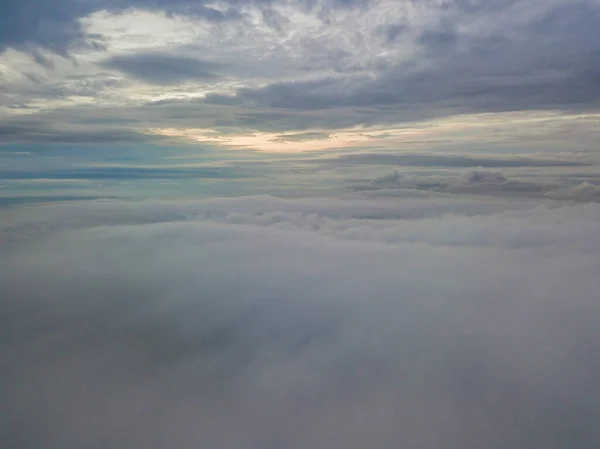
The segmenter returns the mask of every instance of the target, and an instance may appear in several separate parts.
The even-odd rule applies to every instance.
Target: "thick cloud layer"
[[[555,111],[579,116],[573,124],[593,133],[588,119],[596,120],[600,99],[598,54],[600,7],[598,0],[409,1],[377,0],[226,0],[218,2],[199,0],[36,0],[28,1],[8,0],[1,5],[0,51],[4,60],[0,65],[0,113],[14,119],[16,111],[28,111],[49,130],[61,130],[66,112],[94,127],[90,139],[112,130],[104,121],[113,117],[116,105],[117,116],[134,120],[126,124],[128,135],[168,136],[193,140],[216,131],[222,136],[278,131],[324,135],[339,128],[394,126],[403,123],[468,114]],[[0,144],[44,139],[25,128],[0,137]],[[572,148],[583,139],[580,135],[567,138]],[[552,136],[555,130],[545,129],[544,137]]]
[[[89,202],[19,207],[6,212],[0,238],[7,244],[0,263],[2,371],[0,375],[5,414],[0,427],[0,445],[17,448],[189,447],[304,448],[517,448],[596,448],[600,437],[596,423],[600,408],[600,366],[595,350],[600,343],[597,269],[600,264],[600,208],[596,203],[547,208],[519,201],[433,200],[283,200],[269,196],[184,202]]]

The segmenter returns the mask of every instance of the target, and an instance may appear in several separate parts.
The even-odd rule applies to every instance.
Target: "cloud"
[[[206,97],[207,103],[247,105],[262,107],[315,111],[339,108],[389,108],[395,113],[404,112],[414,120],[467,113],[495,112],[560,108],[566,110],[596,108],[600,99],[600,91],[597,86],[598,61],[588,43],[597,41],[598,35],[594,24],[600,17],[597,5],[587,2],[570,5],[551,5],[541,10],[538,3],[521,21],[514,17],[518,8],[507,2],[502,4],[504,12],[513,18],[514,33],[503,35],[507,30],[485,33],[480,28],[477,35],[468,31],[458,32],[459,25],[464,21],[466,31],[468,20],[480,20],[483,27],[494,26],[489,16],[490,10],[481,4],[467,8],[462,16],[456,11],[445,15],[432,26],[413,28],[413,53],[426,62],[422,64],[410,59],[385,61],[372,72],[364,70],[354,75],[314,77],[308,80],[278,81],[259,87],[242,87],[233,95],[213,94]],[[381,24],[375,34],[386,28]]]
[[[0,8],[3,25],[0,31],[0,52],[13,48],[36,51],[36,47],[45,49],[66,57],[73,46],[94,45],[93,36],[88,36],[78,20],[95,12],[105,10],[116,12],[124,11],[133,8],[161,11],[168,14],[194,16],[212,22],[221,22],[240,18],[241,14],[238,7],[253,1],[235,0],[221,3],[226,4],[226,9],[216,9],[202,0],[93,0],[89,1],[75,0],[62,0],[58,2],[50,2],[46,0],[36,0],[25,2],[18,0],[5,0]]]
[[[451,25],[447,24],[439,26],[433,29],[428,29],[421,33],[417,40],[419,44],[427,48],[428,52],[439,53],[451,51],[455,45],[457,45],[459,37],[456,31]]]
[[[600,202],[600,186],[586,181],[585,181],[577,185],[569,188],[556,189],[547,193],[548,197],[560,199],[569,199],[581,201],[595,201]]]
[[[167,166],[153,167],[145,167],[127,166],[123,163],[116,166],[97,166],[67,169],[49,169],[42,171],[12,170],[8,171],[0,170],[0,179],[16,179],[20,180],[37,179],[42,174],[46,179],[61,180],[96,180],[129,179],[137,180],[144,179],[199,179],[232,178],[248,176],[248,174],[244,175],[230,167],[171,167]]]
[[[400,174],[397,170],[389,174],[366,181],[362,179],[352,180],[348,186],[350,190],[366,194],[371,197],[396,196],[403,197],[417,191],[427,192],[446,193],[454,195],[472,194],[492,196],[499,196],[529,198],[550,198],[563,200],[586,201],[598,201],[596,186],[586,181],[580,185],[573,187],[569,184],[579,177],[566,176],[562,177],[544,176],[544,170],[537,174],[530,171],[522,172],[518,170],[512,171],[512,175],[507,177],[503,172],[482,167],[473,167],[459,174],[453,165],[451,170],[447,169],[445,165],[441,163],[440,170],[421,173],[407,170],[405,175]]]
[[[496,195],[516,197],[540,197],[545,193],[555,188],[553,184],[543,180],[539,181],[534,178],[532,179],[507,179],[502,172],[495,170],[491,170],[481,167],[466,170],[458,179],[444,179],[437,183],[431,183],[431,189],[456,194],[467,194]],[[428,187],[426,183],[423,187]]]
[[[101,447],[158,448],[167,443],[177,446],[272,448],[410,447],[495,448],[509,446],[520,449],[574,446],[593,449],[600,436],[594,422],[600,412],[599,369],[593,349],[599,345],[597,287],[599,205],[593,204],[547,208],[524,208],[522,203],[499,202],[506,210],[474,216],[444,216],[433,201],[284,200],[270,197],[211,199],[201,202],[89,202],[21,207],[10,212],[9,220],[20,225],[12,230],[27,238],[4,252],[0,262],[2,366],[6,418],[0,425],[0,442],[9,447]],[[380,211],[401,213],[419,205],[430,219],[391,219]],[[216,212],[248,214],[234,223],[221,222]],[[281,224],[292,219],[303,225],[287,231]],[[44,238],[42,229],[53,222],[54,230]],[[387,230],[390,238],[368,238],[368,233],[384,235]],[[264,224],[252,223],[251,217],[266,220]],[[356,213],[371,211],[371,219]],[[340,230],[354,221],[354,229]]]
[[[372,183],[375,186],[386,187],[393,186],[397,185],[398,181],[402,179],[402,175],[397,171],[399,170],[395,170],[387,175],[384,175],[373,180]]]
[[[58,2],[50,2],[43,0],[37,0],[30,2],[25,2],[18,0],[5,0],[0,7],[0,17],[2,17],[2,26],[0,30],[0,53],[10,47],[23,48],[27,49],[29,45],[38,46],[64,56],[67,56],[70,46],[77,43],[81,44],[86,42],[85,34],[76,19],[93,11],[83,2],[69,0]]]
[[[545,197],[561,200],[566,200],[586,202],[600,202],[600,187],[587,181],[571,187],[563,186],[570,181],[564,181],[558,189],[555,181],[518,178],[508,180],[502,172],[480,168],[468,170],[462,176],[458,182],[441,183],[435,187],[441,191],[458,194],[463,193],[472,193],[497,195]]]
[[[219,76],[214,73],[221,66],[212,62],[198,60],[187,57],[183,57],[167,54],[151,53],[116,56],[110,58],[102,64],[104,67],[117,70],[133,76],[143,81],[156,84],[170,84],[181,83],[190,80],[205,81],[217,79]]]
[[[45,0],[35,0],[24,2],[17,0],[5,0],[0,8],[0,13],[4,25],[0,31],[0,53],[8,48],[15,48],[36,51],[36,47],[45,49],[66,57],[73,46],[94,44],[93,36],[87,35],[79,20],[99,11],[118,13],[133,9],[161,12],[169,16],[191,17],[218,24],[230,21],[239,21],[243,19],[247,8],[253,6],[261,8],[267,20],[277,16],[277,11],[269,8],[278,1],[264,0],[225,0],[218,3],[202,0],[62,0],[58,3]],[[351,8],[366,3],[362,0],[333,0],[322,2],[321,9],[325,15],[330,8]],[[292,1],[295,6],[310,9],[318,6],[315,2],[308,0]]]
[[[477,168],[471,169],[463,174],[463,178],[466,182],[471,183],[502,183],[506,181],[505,176],[499,171],[495,171],[483,168],[482,166]]]
[[[43,122],[13,120],[15,121],[7,121],[4,125],[0,125],[0,144],[5,143],[25,142],[26,143],[63,143],[74,144],[95,143],[93,144],[104,143],[145,142],[158,139],[155,137],[146,135],[142,133],[129,129],[118,128],[82,127],[63,127],[63,129],[51,126],[47,123]]]
[[[132,208],[132,203],[127,201],[107,201],[54,205],[39,205],[33,208],[23,208],[3,222],[2,231],[16,236],[30,225],[34,225],[36,231],[45,236],[63,228],[70,230],[84,228],[90,223],[100,226],[110,226],[181,221],[186,220],[210,220],[217,223],[228,222],[244,217],[244,224],[272,225],[283,218],[287,221],[299,223],[301,230],[304,219],[311,220],[317,216],[322,222],[359,223],[363,220],[374,219],[379,223],[404,219],[433,218],[444,215],[485,215],[511,210],[528,209],[540,203],[516,202],[497,199],[450,198],[444,195],[437,197],[431,195],[426,199],[405,199],[400,203],[396,201],[367,199],[360,195],[345,199],[331,198],[288,199],[266,195],[228,198],[210,198],[199,200],[162,201],[146,200],[135,203],[136,207]]]
[[[59,3],[36,0],[25,2],[6,1],[0,13],[10,25],[0,33],[0,51],[4,51],[1,107],[11,115],[27,109],[35,114],[41,110],[92,117],[113,107],[117,117],[126,116],[135,108],[142,124],[149,115],[161,122],[175,122],[179,130],[200,125],[240,133],[266,130],[279,133],[327,132],[337,129],[390,125],[468,114],[553,111],[582,115],[597,111],[600,100],[597,77],[600,68],[597,55],[599,9],[596,1],[567,2],[556,0],[477,2],[467,1],[427,2],[304,0],[230,0],[216,4],[199,0],[65,0]],[[555,143],[564,138],[573,147],[595,139],[574,129],[587,121],[581,117],[564,129],[547,128],[529,132],[537,139]],[[506,131],[486,129],[484,142],[494,141],[506,135]],[[115,77],[114,70],[128,75],[123,78]],[[516,129],[526,134],[529,128],[525,126]]]
[[[476,156],[472,154],[421,154],[378,152],[363,152],[352,154],[346,154],[330,159],[322,159],[314,162],[332,162],[342,164],[379,164],[418,167],[418,166],[429,167],[466,168],[481,166],[493,168],[544,167],[570,167],[591,165],[591,162],[579,160],[574,158],[554,157],[550,155],[542,155],[541,157],[521,156],[502,157],[497,155],[483,156]]]
[[[407,26],[400,24],[391,24],[389,25],[384,25],[377,28],[376,32],[384,37],[384,43],[390,43],[400,36],[403,32],[407,31]]]
[[[329,139],[331,135],[329,133],[319,132],[304,132],[306,133],[284,134],[277,136],[277,139],[282,141],[289,142],[299,142],[315,140]]]

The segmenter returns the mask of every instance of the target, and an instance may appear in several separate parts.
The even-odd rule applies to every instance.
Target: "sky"
[[[0,0],[0,447],[19,449],[195,448],[210,449],[466,449],[598,449],[600,405],[600,301],[600,0]]]
[[[532,183],[540,195],[560,196],[597,187],[600,89],[600,3],[596,0],[412,0],[230,0],[218,3],[199,0],[5,0],[0,8],[0,197],[4,203],[51,196],[63,198],[140,196],[125,183],[134,183],[154,196],[256,193],[283,194],[309,186],[318,191],[351,190],[357,177],[366,183],[396,170],[415,178],[403,186],[420,190],[437,190],[435,176],[460,180],[466,171],[479,167],[500,169],[508,181]],[[396,159],[379,160],[374,154],[392,152]],[[487,159],[528,158],[501,163]],[[357,160],[350,153],[372,154]]]

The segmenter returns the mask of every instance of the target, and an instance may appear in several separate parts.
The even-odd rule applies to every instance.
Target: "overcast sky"
[[[0,448],[17,449],[596,449],[600,448],[600,280],[600,0],[0,0]]]
[[[286,194],[352,191],[385,187],[450,192],[583,199],[598,199],[600,120],[600,6],[599,0],[412,0],[231,0],[212,2],[201,0],[4,0],[0,8],[0,199],[11,202],[51,196],[58,198],[261,193]],[[500,172],[483,177],[468,174],[479,168]]]
[[[299,149],[401,144],[402,140],[439,139],[440,127],[450,139],[516,139],[515,133],[527,133],[537,142],[559,139],[571,149],[587,148],[597,135],[600,94],[600,3],[596,0],[415,0],[411,1],[325,0],[235,0],[212,2],[200,0],[5,0],[0,7],[0,87],[0,143],[135,143],[177,140],[231,147],[295,151]],[[484,120],[512,119],[508,129],[471,129],[460,116],[478,117],[489,113]]]

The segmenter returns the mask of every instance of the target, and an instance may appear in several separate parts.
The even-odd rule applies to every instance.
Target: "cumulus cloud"
[[[479,167],[470,169],[462,173],[445,170],[437,172],[421,174],[414,172],[408,172],[408,176],[402,176],[396,171],[384,176],[376,178],[367,183],[357,182],[350,184],[349,188],[354,191],[361,192],[387,191],[387,196],[406,196],[416,191],[427,192],[431,194],[447,193],[452,195],[463,194],[473,194],[491,196],[518,196],[522,198],[540,197],[556,188],[555,184],[542,181],[538,181],[534,178],[516,179],[507,179],[501,171]],[[568,195],[566,191],[562,198],[566,199]],[[450,196],[447,200],[452,201]],[[557,195],[552,197],[558,199]]]
[[[600,201],[600,186],[586,181],[585,181],[577,185],[569,188],[558,189],[547,193],[547,196],[560,199],[569,199],[583,201]]]
[[[373,178],[356,176],[348,179],[347,189],[372,198],[387,196],[404,197],[418,195],[425,197],[444,193],[451,195],[445,198],[452,202],[452,195],[483,195],[491,197],[502,197],[538,199],[551,198],[557,200],[569,200],[581,202],[598,201],[598,186],[592,182],[581,179],[596,180],[596,176],[593,172],[585,173],[569,172],[564,168],[588,163],[583,160],[578,161],[561,159],[516,158],[504,160],[496,157],[478,159],[482,161],[489,161],[491,167],[503,167],[503,171],[482,166],[470,168],[461,172],[461,166],[475,159],[463,156],[439,156],[438,166],[434,165],[438,157],[382,153],[378,154],[366,154],[346,155],[339,158],[341,167],[351,170],[353,165],[358,165],[361,171],[373,172],[406,159],[406,167],[402,175],[396,170],[386,175]],[[314,160],[320,162],[326,167],[330,164],[334,164],[335,159]],[[422,164],[422,169],[411,168],[411,163]],[[557,166],[556,172],[544,167]]]
[[[417,166],[428,167],[464,168],[471,168],[481,166],[493,168],[546,167],[567,167],[593,165],[589,161],[579,160],[575,158],[555,157],[548,155],[534,157],[523,155],[508,157],[501,157],[497,155],[483,156],[477,156],[473,154],[421,154],[378,152],[362,152],[357,154],[344,154],[335,158],[313,161],[317,163],[331,162],[337,164],[359,165],[366,164],[395,164],[404,166],[419,167]]]
[[[0,259],[2,379],[5,418],[0,425],[0,442],[7,447],[103,447],[158,448],[162,447],[333,448],[349,447],[494,448],[595,448],[600,437],[595,421],[600,411],[599,367],[594,349],[600,344],[597,269],[600,259],[600,208],[595,204],[540,208],[523,202],[463,200],[473,216],[463,215],[457,200],[453,216],[442,209],[438,200],[286,200],[269,197],[251,197],[185,202],[85,202],[12,208],[0,232],[15,242]],[[392,239],[368,237],[387,232]],[[413,213],[420,206],[422,219]]]
[[[479,168],[474,168],[467,171],[462,175],[463,180],[469,183],[502,183],[506,181],[505,176],[499,171],[490,170],[482,167],[477,167]]]
[[[374,186],[387,187],[392,186],[390,187],[396,186],[399,180],[402,179],[402,175],[397,171],[399,170],[395,170],[387,175],[384,175],[373,180],[372,183]]]

